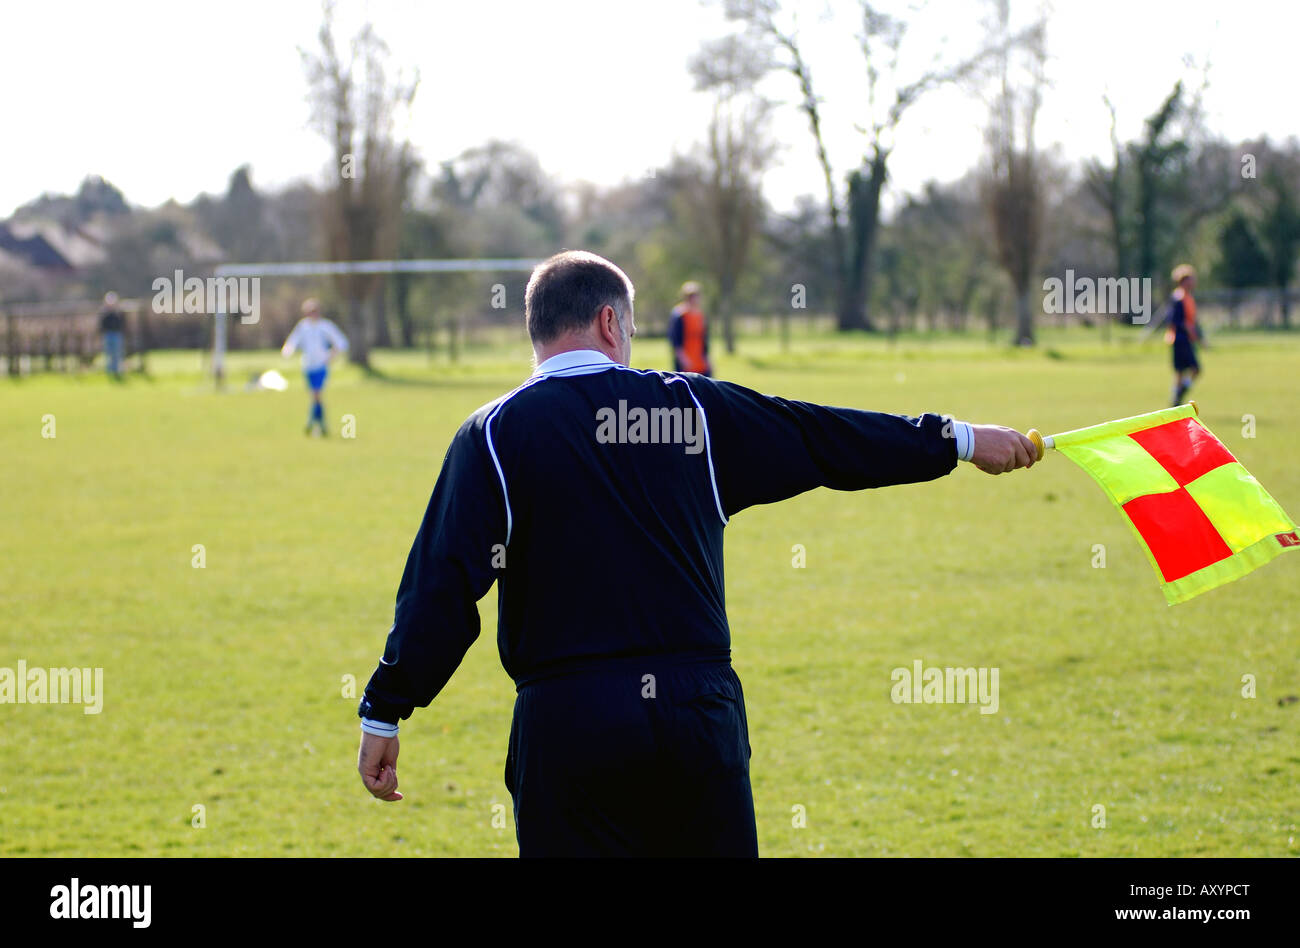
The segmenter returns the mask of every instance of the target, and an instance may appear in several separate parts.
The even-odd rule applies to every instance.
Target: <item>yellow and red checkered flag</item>
[[[1161,580],[1167,603],[1176,604],[1243,576],[1289,550],[1300,549],[1296,525],[1262,486],[1199,420],[1193,403],[1047,437],[1032,431],[1028,435],[1040,448],[1056,448],[1089,473],[1129,522]]]

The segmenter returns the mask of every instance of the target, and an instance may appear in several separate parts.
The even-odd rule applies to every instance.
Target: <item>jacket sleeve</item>
[[[300,337],[301,329],[301,321],[294,326],[282,347],[281,354],[285,357],[289,357],[296,351]]]
[[[673,349],[680,348],[684,345],[684,333],[682,317],[679,310],[674,309],[670,317],[669,323],[668,336],[670,345]]]
[[[697,375],[685,375],[705,411],[711,461],[723,509],[727,517],[750,506],[781,501],[817,487],[853,490],[932,480],[951,472],[957,465],[957,449],[952,420],[932,412],[915,417],[828,406],[764,395],[733,383],[716,381]]]
[[[342,352],[347,352],[349,349],[349,343],[347,338],[335,323],[331,322],[326,324],[327,335],[330,337],[331,344]]]
[[[368,683],[359,712],[364,717],[390,724],[409,717],[415,706],[427,706],[444,687],[481,631],[477,603],[488,591],[497,576],[497,564],[503,565],[507,530],[503,493],[484,435],[480,415],[464,424],[451,443],[420,527],[409,554],[397,594],[394,617],[382,659]]]
[[[1167,320],[1170,325],[1176,329],[1183,329],[1185,326],[1185,311],[1182,300],[1175,300],[1171,303]]]

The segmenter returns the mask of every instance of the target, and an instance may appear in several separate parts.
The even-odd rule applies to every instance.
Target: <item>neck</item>
[[[543,344],[535,344],[534,349],[535,361],[538,366],[548,359],[565,352],[584,350],[589,350],[601,352],[610,358],[616,360],[615,353],[605,346],[587,336],[579,337],[568,336]]]

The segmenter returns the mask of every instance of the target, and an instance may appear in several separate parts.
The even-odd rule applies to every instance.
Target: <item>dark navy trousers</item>
[[[680,661],[648,658],[618,661],[520,684],[515,706],[504,778],[512,797],[521,857],[683,856],[750,857],[758,856],[754,808],[749,777],[750,747],[742,687],[728,660]]]

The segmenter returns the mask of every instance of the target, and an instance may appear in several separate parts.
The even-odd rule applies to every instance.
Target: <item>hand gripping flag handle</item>
[[[1051,449],[1055,447],[1054,436],[1044,436],[1036,429],[1031,428],[1026,435],[1034,445],[1037,451],[1037,455],[1036,460],[1042,460],[1045,455],[1046,449]],[[1196,414],[1199,416],[1199,409],[1195,400],[1189,400],[1188,404],[1190,404]]]

